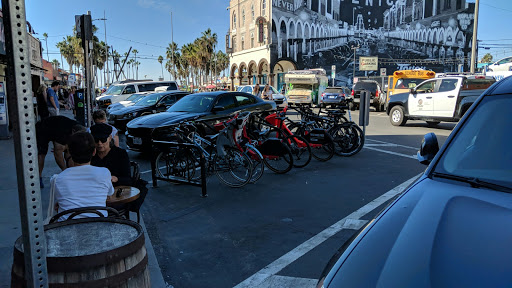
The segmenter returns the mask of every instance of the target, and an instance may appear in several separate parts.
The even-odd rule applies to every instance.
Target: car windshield
[[[189,95],[184,97],[178,101],[166,111],[171,112],[194,112],[192,113],[206,112],[211,105],[214,100],[215,100],[216,96],[208,95],[194,94],[196,95]]]
[[[134,102],[139,99],[143,98],[145,95],[138,94],[134,94],[132,95],[126,99],[126,101],[130,101]]]
[[[111,85],[108,90],[103,94],[107,95],[120,95],[122,91],[125,86]]]
[[[135,103],[134,106],[150,106],[156,104],[156,102],[165,94],[161,93],[156,93],[154,94],[153,94],[146,96],[140,100]]]
[[[394,88],[397,89],[409,89],[414,88],[419,84],[424,81],[425,81],[425,79],[407,78],[405,79],[398,79]]]
[[[344,91],[340,88],[327,88],[325,91],[325,93],[335,93],[342,94],[343,92]]]
[[[372,82],[359,82],[357,83],[356,84],[354,90],[376,90],[377,88],[377,84]]]
[[[312,85],[310,84],[292,84],[289,90],[312,90]]]
[[[476,178],[480,180],[512,188],[512,149],[509,148],[512,141],[512,135],[510,128],[512,121],[512,114],[509,110],[512,105],[512,95],[499,95],[497,96],[486,96],[469,118],[453,140],[451,144],[443,154],[435,168],[434,172],[453,175],[470,178]]]

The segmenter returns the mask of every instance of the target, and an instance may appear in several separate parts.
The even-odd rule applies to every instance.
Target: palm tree
[[[135,57],[135,63],[134,63],[136,67],[136,80],[138,80],[138,64],[139,64],[141,63],[137,62],[137,53],[140,52],[136,49],[133,49],[132,52],[134,53]]]
[[[178,62],[178,58],[179,50],[176,43],[174,42],[170,43],[166,49],[166,58],[170,61],[172,74],[175,79],[176,77],[175,72],[175,68]]]
[[[161,73],[163,79],[163,66],[162,64],[164,59],[163,56],[160,55],[158,58],[158,61],[161,65],[162,75]]]
[[[217,34],[212,32],[210,28],[209,27],[206,31],[202,32],[202,35],[200,39],[201,45],[201,46],[203,61],[204,68],[207,75],[210,75],[211,67],[211,66],[207,64],[210,63],[210,59],[211,59],[214,52],[215,47],[217,43]]]
[[[48,63],[49,61],[49,55],[48,55],[49,53],[47,43],[48,35],[45,31],[45,33],[43,33],[43,37],[45,38],[46,46],[47,58]]]

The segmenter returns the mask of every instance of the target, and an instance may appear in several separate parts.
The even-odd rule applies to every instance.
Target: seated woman
[[[131,177],[130,166],[130,161],[127,153],[124,149],[110,145],[112,138],[112,127],[107,124],[100,123],[92,126],[91,128],[91,133],[94,138],[96,145],[96,152],[91,161],[91,165],[99,167],[104,167],[108,169],[112,176],[112,183],[114,187],[123,185],[124,186],[129,186],[133,185]]]

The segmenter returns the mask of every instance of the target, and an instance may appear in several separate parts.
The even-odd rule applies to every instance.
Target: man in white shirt
[[[77,208],[93,206],[106,206],[106,202],[107,196],[113,195],[114,189],[111,180],[111,172],[106,168],[91,166],[90,162],[96,151],[94,138],[90,133],[82,132],[78,132],[71,136],[68,144],[68,148],[72,158],[74,166],[65,170],[58,175],[55,181],[55,201],[58,206],[58,213],[67,210]],[[98,215],[92,214],[83,214],[74,218],[93,217]],[[66,220],[69,214],[60,218],[59,221]],[[107,212],[103,212],[106,217]]]

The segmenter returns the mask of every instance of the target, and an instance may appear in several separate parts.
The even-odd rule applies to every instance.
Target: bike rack
[[[200,196],[204,198],[207,197],[206,176],[206,162],[205,157],[200,149],[192,144],[188,143],[182,143],[166,141],[152,140],[152,143],[164,144],[170,148],[191,149],[197,149],[200,156],[200,160],[201,180],[199,181],[189,180],[185,178],[177,176],[171,176],[167,178],[158,177],[156,173],[156,158],[158,154],[154,152],[158,150],[154,144],[152,146],[151,169],[152,173],[153,187],[157,187],[157,180],[190,185],[198,187],[201,187],[202,192]]]

